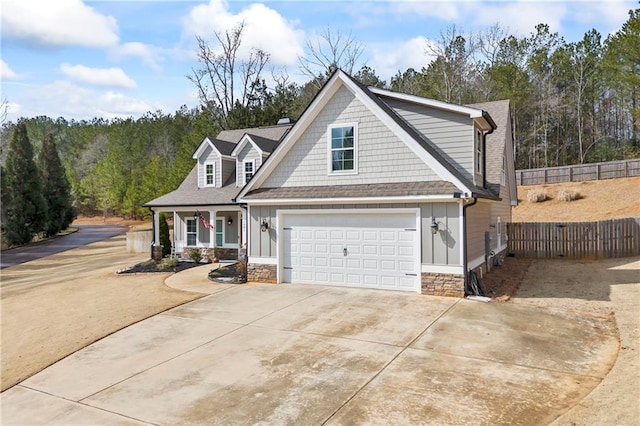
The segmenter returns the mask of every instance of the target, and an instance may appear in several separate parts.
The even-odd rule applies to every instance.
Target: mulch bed
[[[238,270],[238,263],[233,263],[233,264],[222,266],[210,272],[208,275],[209,280],[216,282],[222,283],[233,284],[238,284],[245,283],[246,279],[240,276]]]
[[[505,256],[504,263],[500,266],[494,266],[489,273],[485,274],[482,280],[487,292],[487,296],[498,302],[507,302],[517,291],[519,286],[532,262],[532,259]]]
[[[139,263],[125,269],[115,272],[118,274],[152,273],[178,272],[194,267],[202,265],[199,263],[183,261],[179,261],[176,266],[166,268],[162,268],[162,263],[151,260],[147,260],[147,261]]]

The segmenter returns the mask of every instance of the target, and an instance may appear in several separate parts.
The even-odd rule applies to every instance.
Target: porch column
[[[211,210],[210,212],[209,210],[210,223],[215,226],[212,227],[214,228],[209,229],[210,235],[210,244],[209,248],[214,248],[215,246],[215,242],[216,228],[215,230],[216,223],[216,219],[217,211],[213,210]]]
[[[238,225],[239,229],[238,232],[239,236],[238,241],[238,245],[239,249],[243,248],[243,247],[245,243],[245,237],[244,233],[245,227],[245,219],[244,210],[241,209],[238,213]]]
[[[159,219],[159,213],[152,209],[153,217],[153,229],[154,233],[153,237],[154,241],[151,250],[151,258],[156,261],[162,260],[162,247],[160,242]]]

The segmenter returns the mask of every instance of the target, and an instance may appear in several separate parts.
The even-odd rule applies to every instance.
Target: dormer
[[[205,137],[193,155],[193,158],[197,160],[197,176],[198,188],[209,188],[213,187],[218,188],[222,187],[230,176],[235,172],[235,158],[230,155],[236,144],[208,137]]]
[[[245,133],[235,147],[231,154],[236,160],[236,186],[243,187],[250,180],[257,170],[276,147],[278,143],[278,141],[261,137],[256,135]]]

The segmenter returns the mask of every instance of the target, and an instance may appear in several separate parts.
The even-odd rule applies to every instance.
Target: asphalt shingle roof
[[[336,185],[305,187],[292,187],[262,188],[251,191],[244,198],[251,200],[268,199],[305,199],[379,197],[406,196],[449,195],[459,192],[458,188],[450,182],[442,181],[429,181],[427,182],[392,183],[376,184]]]
[[[219,188],[211,187],[198,188],[197,177],[197,166],[194,167],[179,187],[174,191],[148,202],[144,206],[148,207],[189,206],[218,205],[235,204],[232,200],[236,196],[240,189],[235,184],[235,179],[229,179],[224,186]]]

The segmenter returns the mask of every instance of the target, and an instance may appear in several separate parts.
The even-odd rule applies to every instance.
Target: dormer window
[[[348,125],[342,125],[330,126],[328,131],[329,137],[329,154],[328,163],[329,174],[353,174],[357,173],[357,124],[350,124]]]
[[[215,167],[214,163],[207,163],[204,165],[205,173],[205,186],[215,186]]]
[[[253,160],[248,160],[243,162],[243,169],[244,183],[246,186],[246,184],[252,177],[254,173],[255,169],[255,164]]]

